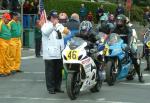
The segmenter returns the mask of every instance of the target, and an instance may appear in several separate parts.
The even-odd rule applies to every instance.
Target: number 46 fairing
[[[87,52],[85,48],[87,46],[87,42],[80,38],[76,37],[75,37],[71,39],[72,40],[68,42],[65,48],[62,53],[62,55],[64,67],[66,70],[68,74],[66,84],[66,88],[68,96],[73,100],[77,98],[79,94],[80,91],[88,90],[88,89],[92,91],[90,92],[98,92],[102,84],[102,81],[98,75],[98,71],[97,70],[96,65],[93,60],[92,58],[87,55]]]

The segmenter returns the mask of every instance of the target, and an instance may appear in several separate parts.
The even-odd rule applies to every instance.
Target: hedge
[[[99,8],[102,3],[104,6],[105,11],[107,12],[109,11],[110,13],[114,13],[117,6],[116,4],[110,3],[105,4],[107,3],[88,2],[79,1],[73,0],[45,0],[45,6],[44,4],[47,13],[49,13],[50,10],[55,9],[59,11],[57,12],[65,12],[69,15],[70,15],[74,12],[79,13],[79,11],[81,3],[84,3],[85,5],[88,9],[88,10],[93,12],[94,16],[94,20],[96,19],[96,15],[95,13],[98,6]],[[140,21],[142,21],[143,15],[143,10],[140,8],[136,6],[133,6],[132,10],[131,11],[131,20]],[[128,13],[129,12],[125,13],[128,14]]]

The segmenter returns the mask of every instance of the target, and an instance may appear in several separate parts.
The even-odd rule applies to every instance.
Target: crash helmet
[[[79,30],[80,34],[87,35],[93,27],[91,22],[89,21],[85,21],[87,20],[83,21],[80,23]]]
[[[100,20],[101,22],[106,21],[108,21],[108,13],[103,13],[103,14],[100,18]]]
[[[117,16],[116,21],[116,25],[119,27],[123,27],[126,23],[126,16],[122,14],[121,14]]]

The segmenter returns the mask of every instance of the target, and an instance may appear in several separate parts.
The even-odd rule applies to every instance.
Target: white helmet
[[[89,32],[93,27],[91,22],[89,21],[82,21],[80,24],[79,28],[79,32],[84,31]]]

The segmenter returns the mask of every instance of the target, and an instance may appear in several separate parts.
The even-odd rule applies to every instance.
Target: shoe
[[[146,68],[146,69],[143,70],[145,71],[150,71],[150,69]]]
[[[43,57],[40,55],[36,55],[37,58]]]
[[[0,74],[0,77],[5,77],[9,75],[4,74]]]
[[[55,89],[55,92],[60,93],[64,93],[64,91],[60,89]]]
[[[53,90],[49,90],[49,94],[55,94],[57,93]]]
[[[14,70],[18,73],[20,73],[24,71],[18,70]]]
[[[12,70],[11,73],[12,75],[16,74],[16,70]]]
[[[141,77],[140,75],[139,80],[140,83],[144,83],[145,82],[142,75]]]

